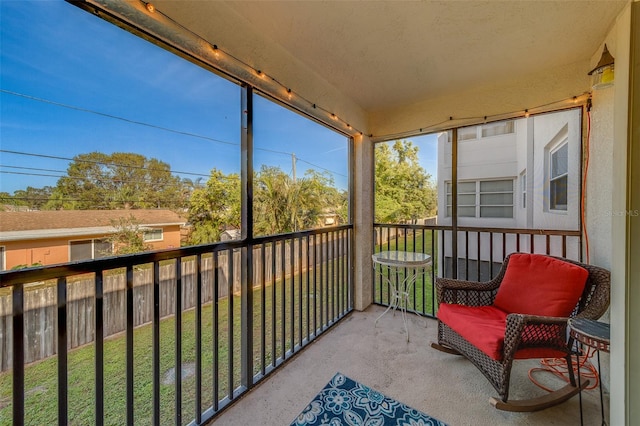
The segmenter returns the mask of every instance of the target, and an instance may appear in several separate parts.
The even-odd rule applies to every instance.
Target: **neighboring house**
[[[339,225],[339,217],[337,213],[331,208],[326,208],[322,210],[322,213],[318,217],[318,225],[321,227],[326,227],[335,226]]]
[[[31,265],[36,264],[49,265],[109,256],[112,251],[111,243],[106,239],[117,230],[113,225],[120,219],[133,217],[139,228],[143,233],[143,240],[154,249],[180,248],[181,229],[187,221],[171,210],[68,210],[66,211],[40,211],[16,212],[0,211],[0,270],[10,269],[19,265]]]
[[[223,231],[220,236],[220,241],[240,240],[241,238],[241,230],[239,229],[228,229],[224,231]]]
[[[531,117],[462,128],[458,130],[457,162],[458,166],[458,226],[470,226],[486,228],[518,228],[522,229],[579,230],[580,195],[581,127],[581,109],[575,109],[560,112],[538,115]],[[438,205],[443,207],[438,210],[438,225],[451,225],[452,191],[452,155],[451,132],[438,134]],[[459,258],[465,257],[468,249],[469,257],[477,260],[477,234],[472,235],[468,248],[466,237],[460,233],[458,243]],[[501,234],[494,234],[494,263],[497,268],[503,257]],[[506,242],[508,252],[517,250],[518,246],[529,247],[529,236],[523,236],[518,243],[514,237]],[[568,242],[568,250],[578,252],[580,243],[576,237]],[[481,234],[479,243],[486,248],[490,243],[490,235]],[[451,248],[445,254],[446,269],[451,268]],[[489,258],[483,260],[482,270],[487,271]],[[562,241],[553,241],[550,248],[560,247]],[[470,269],[475,270],[475,263]]]

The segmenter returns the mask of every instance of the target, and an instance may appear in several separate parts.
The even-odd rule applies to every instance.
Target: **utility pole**
[[[296,181],[296,157],[295,153],[292,153],[292,166],[293,182],[295,185]]]

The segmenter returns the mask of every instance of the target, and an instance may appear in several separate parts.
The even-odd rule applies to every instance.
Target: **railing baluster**
[[[530,236],[530,253],[535,253],[535,234],[531,233]]]
[[[277,325],[276,317],[277,313],[276,308],[277,304],[276,283],[277,270],[276,269],[277,264],[276,259],[276,242],[271,242],[272,264],[272,281],[271,285],[272,299],[272,303],[271,322],[272,340],[271,344],[272,354],[271,358],[272,362],[272,366],[275,367],[276,363],[277,355],[276,346],[277,330],[276,323]]]
[[[467,280],[471,279],[469,277],[469,231],[464,231],[465,237],[465,279]]]
[[[212,361],[213,373],[212,378],[213,408],[216,413],[219,409],[219,378],[220,371],[219,358],[219,348],[220,342],[219,338],[220,334],[219,325],[219,287],[220,283],[219,278],[219,251],[213,251],[213,285],[212,318],[213,334],[212,338],[213,346],[213,357]]]
[[[436,268],[438,256],[436,254],[435,249],[436,245],[435,240],[438,234],[434,229],[431,229],[431,266],[430,270],[431,276],[431,314],[435,315],[436,298],[435,291],[435,286]]]
[[[546,235],[546,254],[549,255],[551,250],[550,245],[550,235]]]
[[[480,269],[481,263],[481,233],[477,231],[476,236],[477,240],[476,245],[477,254],[476,277],[477,281],[481,281],[481,267]]]
[[[201,401],[202,397],[202,274],[201,265],[202,259],[201,254],[196,254],[196,297],[195,306],[196,310],[195,319],[195,389],[195,408],[196,424],[202,424],[202,405]]]
[[[314,267],[313,272],[313,293],[314,297],[313,310],[313,333],[314,337],[317,336],[318,324],[318,308],[318,287],[317,283],[318,271],[318,265],[317,246],[318,248],[317,239],[317,235],[313,235],[313,263]]]
[[[302,284],[303,274],[302,262],[303,250],[302,251],[303,244],[303,240],[302,236],[297,238],[298,246],[298,254],[297,258],[298,268],[298,272],[295,274],[298,278],[298,338],[300,346],[302,348],[303,340],[303,282]]]
[[[329,282],[331,286],[331,322],[334,322],[337,316],[338,312],[338,295],[336,289],[336,235],[335,231],[330,233],[331,238],[329,242],[329,249],[331,253],[329,256],[330,261],[329,264],[331,267],[331,273],[329,276]]]
[[[345,314],[347,303],[347,275],[348,267],[347,263],[348,259],[346,253],[346,240],[348,236],[346,231],[342,229],[341,234],[341,255],[342,265],[341,272],[342,270],[341,285],[342,293],[341,302],[342,300],[341,309],[341,313]]]
[[[494,255],[493,242],[494,236],[493,232],[489,232],[489,246],[490,244],[489,253],[489,279],[493,279],[494,275],[493,274],[493,259]]]
[[[261,374],[264,376],[266,372],[266,247],[266,243],[262,243],[260,247],[261,257],[261,281],[260,285],[261,291],[261,347]]]
[[[176,267],[176,287],[175,310],[175,364],[174,368],[175,386],[175,393],[176,397],[175,402],[175,425],[180,426],[182,423],[182,259],[178,258],[175,263]]]
[[[286,319],[287,321],[286,312],[286,240],[282,240],[281,245],[281,290],[282,288],[281,297],[281,340],[282,360],[286,360]]]
[[[127,424],[131,426],[134,425],[134,340],[133,293],[133,265],[126,266],[126,405],[126,414]]]
[[[319,272],[320,294],[320,327],[323,331],[325,322],[325,310],[326,302],[325,304],[324,280],[324,276],[323,272],[324,266],[324,234],[320,234],[319,257],[320,258],[319,265]]]
[[[295,279],[296,276],[295,271],[295,238],[290,238],[290,260],[289,264],[290,268],[290,344],[291,352],[293,353],[295,346]]]
[[[62,277],[57,280],[57,318],[58,336],[57,343],[58,365],[58,425],[66,425],[68,422],[68,383],[67,334],[67,285],[66,278]]]
[[[96,271],[95,278],[95,335],[94,339],[95,347],[94,376],[95,374],[95,411],[94,420],[96,426],[102,426],[104,423],[104,310],[104,290],[103,271]]]
[[[506,234],[504,231],[502,234],[502,256],[503,258],[506,257],[507,253],[506,252]]]
[[[311,266],[310,241],[311,236],[308,235],[306,238],[306,251],[307,255],[306,257],[307,261],[306,268],[306,310],[307,314],[306,319],[306,337],[309,342],[311,339],[311,324],[310,315],[311,317],[310,302],[311,297],[310,290],[310,270]]]
[[[153,317],[152,321],[153,335],[152,339],[153,373],[153,424],[159,426],[161,422],[160,413],[160,326],[160,262],[156,260],[153,264]]]
[[[228,249],[227,252],[228,259],[227,282],[227,292],[228,302],[227,321],[228,325],[227,329],[228,341],[228,392],[229,401],[234,399],[234,355],[235,350],[234,331],[234,324],[235,320],[234,315],[234,295],[233,288],[235,279],[234,270],[234,249]]]
[[[13,342],[13,424],[18,425],[24,424],[25,417],[24,394],[24,360],[25,356],[24,341],[24,288],[22,284],[13,285],[12,294],[12,318]]]

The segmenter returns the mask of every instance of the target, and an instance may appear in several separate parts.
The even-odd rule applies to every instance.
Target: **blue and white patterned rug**
[[[339,426],[432,426],[446,426],[446,424],[406,405],[384,395],[379,392],[345,376],[338,372],[331,380],[291,424],[291,426],[307,426],[316,425]]]

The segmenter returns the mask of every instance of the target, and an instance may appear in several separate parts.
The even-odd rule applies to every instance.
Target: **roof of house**
[[[141,210],[71,210],[49,211],[18,211],[14,212],[0,211],[0,240],[10,241],[20,239],[47,238],[63,236],[76,236],[114,232],[114,221],[123,218],[133,217],[138,224],[143,227],[177,225],[184,225],[187,221],[177,213],[169,210]]]

